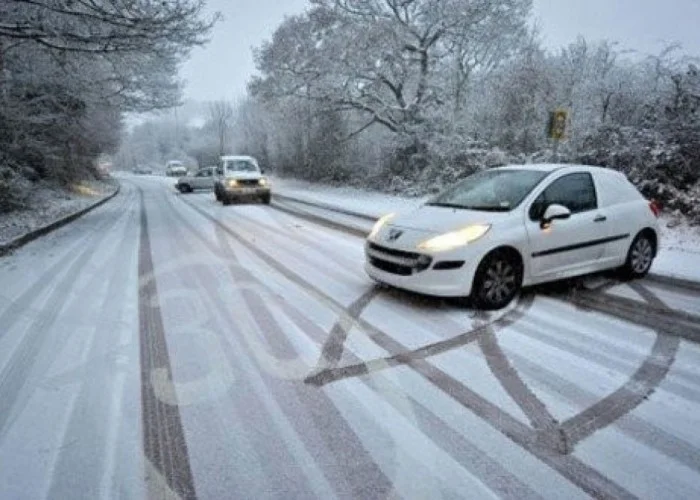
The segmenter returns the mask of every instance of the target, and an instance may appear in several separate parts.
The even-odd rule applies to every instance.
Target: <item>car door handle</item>
[[[595,217],[593,221],[596,222],[603,222],[607,220],[607,217],[603,215],[599,215]]]

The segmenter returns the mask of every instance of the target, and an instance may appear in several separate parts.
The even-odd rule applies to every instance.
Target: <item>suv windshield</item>
[[[232,160],[226,162],[226,170],[227,174],[231,173],[250,172],[256,173],[260,171],[255,164],[248,160]]]
[[[460,182],[454,187],[442,193],[426,204],[432,206],[441,206],[453,208],[489,211],[509,211],[518,206],[527,195],[549,172],[533,170],[506,170],[494,169],[477,173]]]

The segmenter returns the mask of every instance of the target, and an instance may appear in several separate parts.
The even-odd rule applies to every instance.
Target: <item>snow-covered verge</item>
[[[365,190],[353,187],[334,187],[292,179],[273,178],[273,190],[277,193],[305,200],[344,208],[376,217],[393,212],[406,212],[416,207],[426,200],[426,196],[418,197],[406,197]],[[691,225],[685,217],[672,213],[667,213],[661,216],[661,248],[652,268],[652,273],[700,282],[700,227]]]
[[[113,193],[117,188],[118,184],[113,179],[81,181],[66,188],[44,181],[39,181],[18,187],[21,191],[21,208],[0,213],[0,247],[21,236],[36,230],[88,207]]]
[[[657,200],[666,210],[686,219],[689,223],[700,226],[700,145],[694,146],[699,140],[686,138],[682,143],[674,142],[659,131],[629,127],[609,127],[593,130],[577,140],[563,142],[557,152],[550,147],[543,147],[530,154],[509,152],[484,141],[466,140],[460,136],[430,135],[422,147],[398,149],[391,154],[386,167],[371,173],[359,167],[349,171],[347,176],[334,177],[331,173],[309,167],[297,177],[315,182],[323,182],[335,186],[347,186],[380,191],[398,196],[423,197],[439,192],[477,171],[508,164],[557,163],[586,164],[608,167],[623,172],[647,198]]]
[[[305,200],[341,207],[356,212],[375,217],[394,211],[406,212],[416,207],[426,200],[427,196],[417,197],[399,196],[376,191],[371,191],[355,187],[337,187],[288,178],[271,177],[273,192]]]

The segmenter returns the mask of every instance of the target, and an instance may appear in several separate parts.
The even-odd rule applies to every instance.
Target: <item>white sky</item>
[[[571,42],[580,34],[592,41],[607,39],[620,42],[622,47],[644,53],[658,53],[666,42],[679,42],[688,54],[700,57],[700,0],[534,0],[534,18],[538,22],[546,47],[555,49]],[[181,76],[187,82],[184,98],[198,100],[235,99],[245,95],[246,83],[255,71],[251,49],[269,37],[286,15],[302,12],[309,3],[305,0],[209,0],[209,9],[221,11],[225,18],[214,30],[211,43],[204,48],[195,50],[191,58],[182,68]]]

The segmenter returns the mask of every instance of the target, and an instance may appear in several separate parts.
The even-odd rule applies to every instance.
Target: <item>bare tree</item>
[[[230,129],[233,116],[233,108],[229,102],[222,100],[211,102],[209,108],[209,119],[217,134],[219,149],[219,156],[223,156],[226,151],[226,140],[229,134]]]

